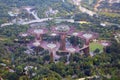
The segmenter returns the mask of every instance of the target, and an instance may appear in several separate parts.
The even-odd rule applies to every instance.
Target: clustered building
[[[44,27],[43,29],[43,27],[37,28],[32,28],[27,31],[27,33],[20,33],[21,36],[25,38],[26,37],[32,35],[36,38],[34,40],[29,42],[30,43],[27,43],[29,47],[33,47],[37,49],[36,50],[37,53],[40,52],[41,48],[44,50],[48,50],[50,54],[52,60],[54,60],[60,57],[58,54],[71,54],[76,53],[74,52],[80,53],[81,51],[85,53],[84,54],[88,56],[90,52],[89,51],[89,44],[91,40],[92,42],[92,40],[97,38],[98,36],[98,34],[97,33],[82,31],[78,31],[73,27],[71,27],[67,25],[59,25],[51,27],[48,31],[48,29]],[[78,42],[80,41],[78,40],[83,41],[82,44]]]

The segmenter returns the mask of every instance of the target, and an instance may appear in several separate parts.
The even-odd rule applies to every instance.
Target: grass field
[[[101,12],[98,14],[104,15],[108,17],[110,17],[115,18],[120,17],[120,14],[116,13],[103,12]]]
[[[103,50],[103,46],[99,43],[95,42],[91,42],[93,43],[90,43],[90,52],[92,52],[96,49],[98,48],[100,51],[101,53]]]

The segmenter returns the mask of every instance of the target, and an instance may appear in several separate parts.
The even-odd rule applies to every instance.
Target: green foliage
[[[81,78],[83,77],[97,75],[101,77],[105,77],[105,80],[107,79],[105,75],[110,74],[112,78],[109,80],[117,80],[119,79],[120,71],[120,46],[115,40],[111,40],[112,45],[111,46],[106,48],[107,53],[96,54],[96,55],[92,57],[87,57],[79,55],[81,54],[76,53],[71,55],[69,60],[69,64],[66,64],[67,60],[66,56],[64,56],[60,58],[60,62],[53,63],[49,63],[50,59],[50,57],[47,51],[43,56],[39,55],[30,55],[23,53],[26,49],[23,45],[15,43],[13,43],[13,39],[18,38],[19,33],[22,32],[26,32],[29,27],[30,26],[22,26],[15,25],[11,26],[7,26],[2,28],[0,28],[0,63],[4,63],[7,65],[5,66],[1,66],[0,64],[0,75],[3,79],[8,80],[62,80],[62,78],[65,78],[65,80],[72,80],[72,77],[77,78]],[[38,8],[38,13],[39,17],[45,17],[44,12],[45,11],[50,7],[54,8],[52,9],[57,9],[61,12],[58,14],[54,16],[58,16],[63,15],[65,16],[68,13],[74,12],[74,6],[69,3],[63,3],[59,0],[10,0],[0,0],[0,13],[1,11],[0,18],[0,24],[9,20],[8,17],[7,10],[8,12],[9,7],[13,7],[18,6],[16,7],[26,6],[31,5],[29,6],[34,6]],[[109,41],[113,30],[118,31],[119,31],[119,28],[113,28],[116,26],[102,27],[98,24],[102,21],[107,21],[105,20],[112,22],[119,23],[119,18],[110,18],[106,16],[102,16],[98,17],[95,16],[91,17],[89,15],[80,13],[81,14],[77,14],[73,15],[75,16],[74,18],[76,21],[83,20],[90,22],[90,24],[71,24],[76,26],[78,30],[84,30],[88,31],[88,30],[100,33],[100,39],[109,39]],[[100,51],[102,51],[103,47],[99,44],[93,43],[90,44],[91,51],[95,51],[93,52],[97,53]],[[37,69],[33,68],[34,69],[29,69],[28,74],[26,74],[24,69],[26,66],[30,66],[37,67]],[[5,67],[9,67],[16,71],[12,73],[5,69],[7,68]],[[48,22],[49,26],[47,27],[55,25],[54,21]],[[84,44],[80,44],[84,41],[80,40],[76,43],[82,45]],[[14,62],[15,63],[11,64],[12,60],[13,57],[14,58]],[[75,40],[71,39],[71,43],[75,42],[73,41]],[[11,51],[8,49],[10,48],[14,49]],[[35,75],[31,74],[35,73]],[[71,23],[66,23],[69,24]]]
[[[8,72],[4,72],[2,78],[3,76],[3,79],[13,80],[17,80],[18,79],[18,75],[15,73]]]
[[[13,7],[19,7],[17,8],[24,6],[35,6],[37,8],[38,12],[38,16],[42,18],[42,17],[46,17],[45,12],[46,10],[47,12],[49,8],[53,8],[55,10],[61,11],[56,15],[52,15],[55,16],[62,16],[67,15],[72,12],[75,11],[75,6],[72,4],[68,2],[70,1],[68,1],[65,3],[64,3],[60,0],[48,0],[50,1],[42,0],[11,0],[7,1],[3,0],[0,0],[0,12],[3,14],[0,14],[0,18],[2,18],[2,22],[1,20],[0,23],[9,21],[9,15],[7,14],[10,8]]]
[[[22,76],[18,78],[20,79],[18,80],[29,80],[27,76]]]
[[[100,15],[104,15],[108,17],[115,18],[120,17],[120,14],[114,13],[102,12],[101,11]]]
[[[90,44],[90,51],[93,52],[97,49],[99,49],[101,53],[102,51],[103,53],[103,46],[99,43],[93,42],[91,43]]]

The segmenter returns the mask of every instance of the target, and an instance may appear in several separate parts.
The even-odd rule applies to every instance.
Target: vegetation
[[[116,13],[103,12],[99,13],[102,15],[106,15],[104,16],[115,18],[120,17],[120,14]]]
[[[120,47],[118,43],[115,41],[114,36],[111,41],[112,41],[112,45],[109,47],[107,47],[106,52],[104,52],[100,54],[96,54],[95,56],[91,57],[87,57],[83,55],[81,56],[80,54],[76,53],[70,56],[70,63],[68,64],[66,64],[66,57],[61,57],[60,62],[56,63],[50,63],[50,58],[47,51],[45,52],[43,57],[34,55],[29,55],[24,53],[24,51],[27,49],[23,46],[19,46],[22,44],[13,43],[13,39],[16,38],[18,38],[19,33],[21,32],[25,32],[29,27],[28,26],[24,26],[12,25],[14,26],[9,26],[1,28],[0,29],[1,33],[0,33],[2,40],[0,43],[0,68],[0,75],[3,79],[16,80],[24,80],[22,79],[28,80],[32,80],[30,79],[37,80],[46,80],[44,79],[53,80],[61,80],[62,78],[69,79],[75,78],[73,79],[96,75],[100,76],[100,79],[104,80],[108,79],[108,76],[106,75],[110,75],[111,79],[117,79],[119,80],[119,70],[120,72],[119,65],[119,61],[120,57],[119,52],[120,52],[119,47]],[[91,43],[90,46],[92,52],[93,50],[95,54],[96,53],[101,51],[103,47],[99,44]],[[33,66],[33,68],[29,68],[26,73],[25,67],[27,66]],[[104,28],[100,28],[99,30],[105,29],[107,31],[110,29],[110,30],[113,28],[106,29]],[[104,34],[106,33],[104,30],[102,34],[107,36],[110,34]],[[75,25],[80,27],[78,28],[82,28],[82,26],[77,25]],[[102,38],[106,39],[109,37],[102,37]],[[10,72],[10,69],[14,71],[15,72]],[[91,28],[88,26],[86,26],[86,28]],[[5,64],[6,66],[1,65],[1,64]],[[6,40],[4,41],[3,39],[7,39],[7,42]],[[9,50],[10,47],[12,47],[13,48]],[[37,70],[36,68],[37,66]]]
[[[4,80],[63,80],[72,80],[85,77],[97,75],[99,80],[119,80],[120,78],[120,49],[120,45],[116,40],[114,37],[116,32],[120,33],[120,29],[118,25],[111,25],[110,23],[119,24],[120,20],[120,18],[118,17],[114,17],[117,15],[112,15],[113,17],[111,17],[107,15],[102,15],[90,16],[84,13],[80,13],[72,15],[70,13],[74,13],[76,7],[70,4],[69,0],[65,0],[68,1],[68,2],[64,3],[60,0],[8,0],[0,0],[0,24],[1,24],[10,20],[10,18],[7,13],[11,7],[15,7],[28,6],[28,5],[37,7],[39,17],[45,17],[44,12],[50,7],[56,10],[57,9],[61,12],[54,16],[59,16],[70,18],[71,18],[71,15],[75,21],[84,21],[89,22],[89,24],[83,23],[82,24],[76,23],[71,23],[65,22],[60,24],[64,24],[71,25],[77,28],[77,31],[83,31],[81,30],[87,31],[91,31],[95,32],[99,34],[99,36],[98,40],[108,40],[112,43],[111,44],[110,46],[105,48],[104,53],[103,50],[103,46],[98,43],[94,43],[94,42],[90,43],[90,50],[95,55],[91,57],[92,56],[81,55],[82,51],[81,53],[75,53],[71,54],[69,60],[67,60],[67,56],[65,55],[60,58],[59,61],[53,62],[51,62],[51,59],[48,51],[47,50],[43,51],[44,50],[40,48],[40,52],[44,53],[40,54],[28,54],[24,52],[27,50],[26,46],[27,44],[23,41],[25,40],[18,35],[22,32],[26,32],[29,28],[29,25],[17,25],[15,24],[11,26],[1,27],[0,28],[0,80],[1,80],[2,77]],[[51,28],[49,27],[55,25],[55,24],[54,20],[49,22],[45,22],[49,25],[46,27]],[[81,45],[79,46],[80,48],[83,44],[84,40],[79,39],[76,43]],[[105,26],[101,26],[100,23],[103,22],[109,22],[109,24],[110,25]],[[13,40],[17,38],[24,42],[17,43]],[[26,38],[31,40],[31,42],[34,37],[30,36]],[[71,38],[67,40],[70,40],[73,44],[74,40],[75,39]],[[92,0],[93,4],[97,0]],[[38,48],[33,48],[34,50],[38,50]],[[70,14],[69,16],[65,15],[68,13]],[[92,79],[96,80],[96,78]],[[84,0],[87,1],[89,0]]]
[[[37,8],[38,14],[38,15],[40,18],[47,17],[45,14],[45,12],[49,10],[51,8],[54,10],[58,10],[59,11],[58,14],[54,15],[51,16],[58,16],[56,17],[62,16],[69,15],[73,12],[75,11],[75,6],[68,2],[70,1],[68,1],[65,3],[62,2],[62,0],[48,0],[50,1],[42,0],[24,0],[26,1],[18,0],[11,0],[7,1],[3,0],[0,0],[0,14],[1,12],[0,17],[1,21],[0,19],[0,24],[3,23],[4,23],[10,20],[10,16],[8,15],[8,11],[12,9],[11,8],[15,7],[20,8],[23,6],[33,6]]]
[[[90,51],[93,52],[97,49],[99,49],[100,52],[103,52],[103,46],[99,43],[95,42],[91,42],[93,43],[90,43]]]

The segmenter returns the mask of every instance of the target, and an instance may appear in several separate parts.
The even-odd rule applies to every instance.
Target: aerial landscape
[[[120,0],[0,0],[0,80],[120,80]]]

